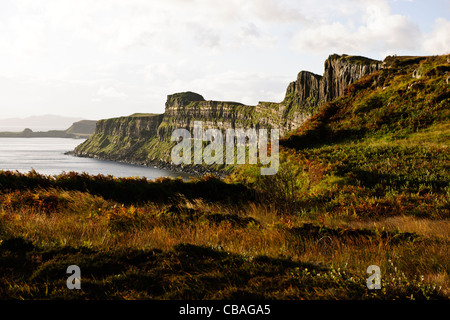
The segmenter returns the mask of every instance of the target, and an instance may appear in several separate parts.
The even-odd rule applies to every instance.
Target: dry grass
[[[86,206],[78,204],[81,194],[77,192],[67,192],[63,195],[67,201],[67,208],[50,213],[24,207],[20,210],[3,210],[1,216],[3,233],[32,240],[36,245],[45,247],[54,246],[85,247],[104,252],[113,252],[132,248],[144,250],[152,249],[171,250],[174,246],[187,243],[192,245],[209,247],[220,251],[241,256],[250,261],[256,257],[285,258],[298,262],[305,262],[337,268],[364,275],[366,267],[373,264],[380,266],[385,277],[395,279],[401,275],[408,279],[423,277],[424,284],[440,286],[442,294],[448,296],[450,287],[449,274],[449,222],[444,220],[433,220],[404,216],[397,216],[375,221],[363,221],[330,219],[318,222],[324,229],[335,230],[384,230],[395,234],[412,233],[418,236],[418,240],[393,242],[393,237],[349,237],[344,233],[323,234],[318,236],[307,234],[296,234],[294,230],[312,222],[317,225],[317,221],[302,218],[298,215],[281,216],[276,209],[264,204],[250,203],[245,206],[222,205],[198,199],[190,201],[182,198],[181,212],[192,210],[199,213],[198,217],[192,220],[180,220],[175,216],[167,218],[167,205],[148,204],[140,206],[119,206],[119,212],[116,204],[84,194],[84,202],[96,205],[86,212]],[[219,212],[226,217],[232,215],[252,218],[256,221],[238,227],[229,220],[225,219],[217,224],[203,218],[214,212]],[[75,202],[82,211],[74,209]]]
[[[449,240],[450,230],[450,220],[436,220],[426,219],[403,215],[404,216],[397,216],[375,221],[353,221],[348,223],[349,226],[356,228],[379,228],[377,229],[385,228],[388,230],[415,233],[431,239]]]

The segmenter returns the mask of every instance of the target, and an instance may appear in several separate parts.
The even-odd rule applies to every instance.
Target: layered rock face
[[[254,112],[255,107],[248,106],[235,102],[229,102],[205,100],[201,95],[191,92],[187,92],[168,95],[165,107],[165,112],[160,126],[157,131],[157,136],[161,139],[170,139],[171,134],[175,129],[182,128],[188,129],[192,132],[194,125],[194,121],[202,121],[203,126],[209,128],[219,128],[224,130],[238,126],[243,126],[248,127],[244,123],[248,118],[249,114]]]
[[[320,84],[318,101],[322,103],[327,101],[331,101],[344,94],[345,88],[350,84],[355,82],[364,76],[381,69],[382,62],[363,57],[355,56],[349,56],[345,55],[341,56],[335,55],[331,55],[325,62],[325,71]]]
[[[194,121],[202,121],[203,128],[217,128],[223,130],[234,128],[268,128],[280,129],[280,136],[302,125],[323,103],[333,100],[343,94],[346,87],[366,75],[381,68],[381,62],[362,57],[342,55],[331,55],[325,62],[325,71],[323,76],[302,70],[298,75],[297,80],[289,84],[284,100],[280,103],[262,102],[255,106],[250,106],[235,102],[205,100],[201,95],[192,92],[176,93],[167,97],[164,114],[156,115],[136,115],[98,121],[94,135],[74,150],[76,155],[102,158],[143,164],[170,163],[170,148],[175,144],[170,141],[172,131],[183,128],[193,131]]]
[[[97,122],[94,134],[102,134],[106,135],[127,137],[136,139],[149,138],[154,136],[156,131],[160,124],[164,115],[162,114],[153,115],[149,114],[147,115],[135,115],[110,119],[99,120]]]
[[[382,68],[382,62],[358,56],[338,55],[332,55],[324,62],[324,75],[322,76],[306,71],[302,71],[299,73],[296,81],[290,83],[287,89],[285,98],[281,104],[286,106],[286,118],[289,119],[287,115],[290,113],[297,117],[301,114],[308,113],[313,113],[319,106],[328,101],[332,101],[342,95],[346,87],[362,78],[362,77]],[[291,119],[292,123],[285,123],[292,129],[299,125],[298,121]]]

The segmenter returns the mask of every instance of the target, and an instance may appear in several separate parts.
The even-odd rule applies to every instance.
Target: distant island
[[[30,128],[34,131],[61,130],[64,130],[69,127],[74,123],[83,120],[88,120],[80,117],[70,117],[52,114],[46,114],[44,115],[35,115],[19,118],[21,117],[17,117],[0,119],[0,131],[8,131],[12,132],[17,131],[21,131],[26,128]]]
[[[74,122],[68,129],[64,130],[60,130],[38,131],[36,132],[29,128],[25,128],[22,132],[0,132],[0,138],[32,138],[45,137],[62,138],[85,139],[89,138],[93,134],[95,130],[96,122],[95,120],[79,120],[81,121]]]

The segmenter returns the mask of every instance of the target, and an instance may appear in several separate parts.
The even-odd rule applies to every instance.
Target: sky
[[[235,101],[255,106],[260,101],[282,102],[288,84],[304,69],[322,75],[324,61],[331,53],[361,55],[382,61],[388,55],[430,55],[450,53],[450,0],[324,0],[122,0],[0,0],[0,118],[18,117],[51,114],[95,120],[138,113],[163,113],[167,95],[178,92],[191,91],[201,94],[207,100]]]

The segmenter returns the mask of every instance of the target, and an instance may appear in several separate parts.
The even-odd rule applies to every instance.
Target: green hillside
[[[348,87],[344,96],[324,106],[300,128],[290,133],[280,141],[283,162],[278,176],[261,178],[251,166],[239,168],[229,180],[234,181],[244,181],[262,192],[276,190],[271,196],[282,200],[295,210],[299,209],[308,214],[324,212],[329,216],[348,215],[378,219],[389,216],[402,215],[437,218],[449,218],[449,157],[448,147],[450,136],[449,108],[450,94],[448,80],[450,68],[448,62],[449,56],[431,57],[388,57],[382,70],[373,73]],[[286,190],[286,185],[281,177],[284,173],[289,181],[290,190]]]
[[[449,106],[449,75],[450,67],[447,56],[437,56],[435,57],[387,57],[384,62],[384,68],[365,77],[358,82],[348,87],[344,96],[326,105],[302,127],[290,133],[283,143],[286,147],[298,149],[321,144],[335,144],[344,141],[373,138],[398,141],[433,125],[437,126],[447,123],[450,115]]]

